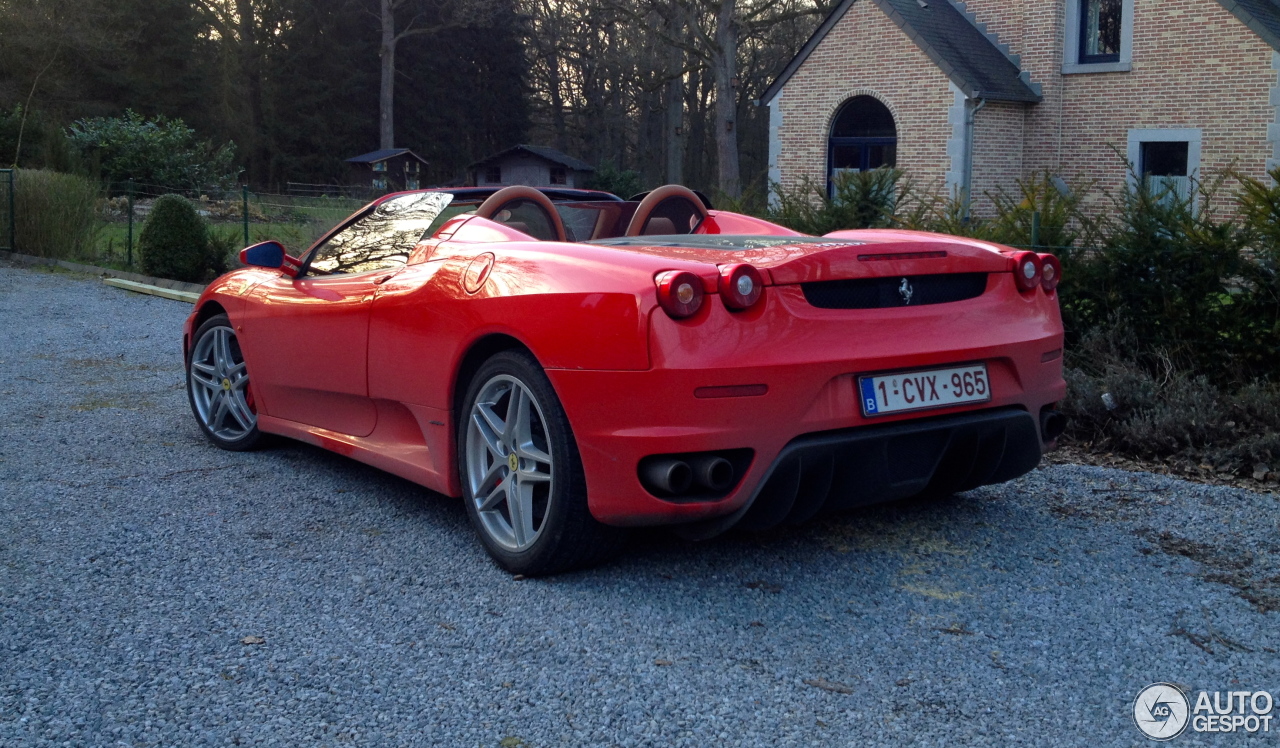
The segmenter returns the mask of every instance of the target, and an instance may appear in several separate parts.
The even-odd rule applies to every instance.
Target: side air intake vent
[[[827,309],[869,309],[927,305],[961,301],[978,297],[985,291],[988,273],[957,273],[909,276],[891,276],[875,278],[809,282],[800,284],[806,299],[812,306]]]

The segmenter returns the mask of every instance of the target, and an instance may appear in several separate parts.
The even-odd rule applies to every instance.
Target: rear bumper
[[[777,456],[751,500],[721,524],[738,524],[748,529],[766,529],[782,523],[800,523],[823,510],[840,510],[928,493],[942,495],[1010,480],[1031,471],[1043,456],[1037,419],[1020,408],[1005,408],[806,435],[793,439]]]

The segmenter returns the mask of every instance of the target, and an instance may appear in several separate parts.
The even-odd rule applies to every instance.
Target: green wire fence
[[[299,252],[309,246],[325,232],[367,204],[374,195],[354,194],[341,188],[332,190],[333,194],[302,194],[253,191],[246,186],[229,189],[194,189],[130,181],[107,184],[102,228],[91,260],[129,267],[134,267],[139,233],[155,199],[164,194],[178,194],[190,199],[225,245],[244,246],[267,240],[281,241],[290,251]],[[0,190],[4,175],[0,172]]]
[[[15,173],[13,169],[0,169],[0,250],[16,252],[16,208],[15,185]]]

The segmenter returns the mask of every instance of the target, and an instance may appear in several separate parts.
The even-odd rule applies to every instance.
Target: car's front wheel
[[[192,410],[203,432],[218,447],[234,451],[249,450],[259,445],[263,437],[257,426],[257,413],[251,390],[248,370],[234,329],[226,315],[216,315],[205,321],[196,331],[187,362],[187,390]]]
[[[595,564],[621,545],[623,531],[600,524],[588,512],[583,469],[568,420],[548,379],[533,357],[521,351],[504,351],[490,358],[473,377],[463,402],[458,435],[460,476],[468,513],[487,551],[500,565],[514,573],[537,576]]]

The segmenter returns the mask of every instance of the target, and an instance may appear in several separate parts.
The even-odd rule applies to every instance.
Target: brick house
[[[983,194],[1001,188],[1014,191],[1017,180],[1045,169],[1070,181],[1091,181],[1100,189],[1117,190],[1130,178],[1123,156],[1145,177],[1185,191],[1190,177],[1231,168],[1259,178],[1280,162],[1280,0],[910,0],[843,0],[760,99],[770,110],[769,178],[791,189],[804,177],[827,183],[840,170],[895,165],[919,182],[940,187],[955,195],[972,194],[977,212],[991,209]]]

